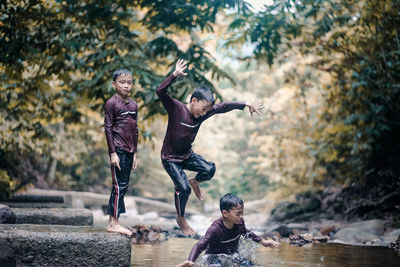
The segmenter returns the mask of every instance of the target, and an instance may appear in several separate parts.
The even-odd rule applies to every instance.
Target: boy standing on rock
[[[200,87],[196,89],[192,95],[188,104],[185,104],[175,99],[168,94],[167,89],[173,83],[177,77],[188,75],[184,72],[187,67],[185,61],[181,59],[177,61],[175,70],[157,89],[157,93],[161,100],[168,114],[168,124],[166,133],[161,150],[162,165],[173,181],[175,189],[174,199],[177,213],[177,224],[185,235],[194,235],[195,231],[190,226],[184,217],[186,203],[191,192],[192,187],[198,199],[203,200],[204,194],[200,188],[198,183],[210,180],[214,175],[216,168],[214,163],[206,160],[201,156],[192,151],[192,144],[202,123],[207,119],[216,114],[221,113],[225,113],[235,109],[243,109],[248,106],[251,116],[255,112],[261,116],[260,109],[262,109],[262,104],[255,105],[242,102],[223,102],[215,104],[213,93],[208,87]],[[183,169],[197,172],[196,176],[189,181]]]
[[[116,94],[109,99],[105,105],[105,114],[104,125],[111,165],[112,187],[107,212],[110,216],[107,231],[125,234],[131,236],[132,232],[120,224],[118,219],[121,213],[125,213],[124,196],[128,188],[131,170],[136,169],[137,165],[136,157],[138,138],[137,114],[138,106],[136,102],[128,97],[131,91],[133,84],[132,74],[128,69],[118,69],[113,74],[112,86],[116,89]]]

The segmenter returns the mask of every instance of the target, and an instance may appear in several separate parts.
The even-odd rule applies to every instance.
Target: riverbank
[[[295,246],[296,236],[302,241],[297,245],[302,245],[313,242],[321,242],[336,243],[359,246],[370,246],[389,247],[391,243],[396,242],[400,233],[400,222],[380,220],[378,219],[354,222],[327,220],[318,220],[284,224],[271,221],[269,213],[264,213],[270,203],[266,200],[247,201],[244,217],[247,227],[258,234],[268,238],[272,238],[292,242]],[[173,204],[139,197],[125,196],[126,213],[121,215],[120,221],[124,225],[133,229],[136,225],[154,226],[172,237],[178,237],[182,236],[175,221],[175,208]],[[108,204],[109,195],[86,192],[30,189],[23,194],[38,195],[63,196],[66,200],[66,204],[72,208],[87,208],[93,212],[93,224],[97,227],[106,227],[109,218],[104,212],[104,207]],[[211,223],[221,215],[217,206],[208,205],[207,212],[202,212],[192,209],[187,209],[188,219],[191,226],[196,230],[198,237],[203,235]]]

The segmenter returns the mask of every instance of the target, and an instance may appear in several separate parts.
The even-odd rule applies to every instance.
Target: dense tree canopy
[[[297,133],[297,140],[302,140],[307,146],[309,157],[313,159],[305,178],[303,168],[293,169],[291,176],[302,183],[310,179],[315,185],[324,186],[336,184],[348,186],[338,198],[343,204],[338,211],[353,214],[368,214],[373,217],[377,210],[398,213],[395,203],[399,201],[400,158],[398,154],[400,144],[396,141],[400,132],[399,124],[400,46],[399,32],[400,20],[400,2],[395,0],[373,1],[331,0],[333,1],[276,1],[262,12],[251,16],[251,24],[238,23],[233,26],[237,30],[232,34],[230,46],[245,41],[255,42],[254,53],[257,59],[273,64],[275,59],[279,59],[278,53],[296,46],[294,50],[305,56],[310,54],[315,58],[310,65],[317,71],[323,71],[329,74],[332,79],[329,83],[321,82],[321,93],[324,97],[324,105],[317,120],[306,128],[299,122]],[[282,165],[282,171],[287,171],[291,166]],[[300,90],[307,90],[307,86],[300,86]],[[303,153],[300,157],[304,160],[307,156]],[[299,139],[299,135],[307,137]]]
[[[210,71],[213,76],[231,78],[215,64],[213,57],[204,48],[201,43],[189,36],[203,30],[211,30],[217,13],[225,8],[234,8],[241,13],[249,12],[246,4],[242,1],[142,1],[32,1],[0,1],[0,44],[2,48],[0,53],[1,89],[0,99],[1,107],[1,145],[2,168],[7,169],[17,165],[21,158],[36,158],[40,155],[48,162],[58,159],[70,164],[78,161],[79,154],[84,152],[93,140],[90,130],[98,126],[91,112],[100,112],[104,103],[113,93],[110,83],[111,72],[120,67],[131,69],[137,82],[134,98],[141,104],[141,114],[144,119],[163,111],[154,94],[155,87],[161,82],[167,71],[177,58],[185,58],[193,67],[185,83],[178,83],[180,89],[171,91],[177,98],[184,99],[195,85],[204,84],[215,90],[213,83],[203,76]],[[26,184],[37,175],[27,175],[20,184]],[[23,175],[15,170],[11,176],[15,178]],[[183,36],[188,36],[187,43],[179,39]],[[147,136],[144,130],[142,136]]]
[[[337,0],[300,1],[294,0],[274,1],[260,12],[253,13],[246,2],[241,0],[206,1],[196,0],[153,1],[149,0],[88,1],[0,1],[0,159],[1,179],[11,177],[14,190],[36,180],[63,188],[84,189],[108,174],[104,140],[100,137],[103,103],[114,93],[109,83],[112,72],[121,65],[131,70],[136,81],[133,98],[139,103],[141,139],[151,138],[150,125],[158,114],[166,114],[153,91],[180,57],[191,65],[188,77],[175,83],[170,93],[183,101],[195,86],[202,84],[210,87],[221,100],[223,94],[215,85],[220,78],[230,87],[241,88],[243,96],[248,91],[262,99],[269,99],[275,92],[285,110],[279,113],[270,106],[263,121],[257,124],[249,124],[239,132],[232,123],[231,132],[235,138],[226,138],[224,148],[238,156],[225,164],[234,168],[239,180],[226,175],[208,189],[217,195],[221,193],[217,186],[239,193],[253,193],[259,197],[273,184],[272,178],[300,191],[312,188],[315,192],[339,185],[342,191],[335,196],[335,212],[345,212],[350,215],[377,216],[376,209],[392,214],[400,211],[393,203],[399,202],[400,144],[396,140],[400,133],[399,115],[400,65],[400,2],[396,0],[371,1]],[[230,66],[221,67],[205,43],[206,38],[217,38],[218,56],[229,55],[232,61],[251,68],[256,63],[269,65],[270,76],[255,75],[252,79],[260,80],[261,85],[252,84],[248,73],[235,70]],[[140,170],[137,175],[153,174],[155,164],[146,147],[148,167]],[[52,177],[56,168],[60,174],[57,178]],[[279,90],[290,97],[281,97]],[[83,164],[90,158],[91,165]]]

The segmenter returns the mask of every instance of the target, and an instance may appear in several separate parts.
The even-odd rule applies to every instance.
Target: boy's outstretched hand
[[[187,66],[184,60],[183,59],[179,59],[176,64],[175,71],[174,69],[173,75],[176,77],[181,76],[185,76],[188,74],[183,72],[187,69]]]
[[[261,244],[265,247],[271,247],[275,248],[280,246],[281,244],[282,243],[272,240],[261,239],[263,240],[259,243]]]
[[[262,104],[254,104],[246,103],[246,106],[249,107],[249,111],[251,116],[253,116],[254,111],[255,112],[260,116],[262,117],[261,110],[264,108]]]

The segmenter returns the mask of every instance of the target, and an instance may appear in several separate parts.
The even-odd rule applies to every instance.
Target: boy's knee
[[[216,170],[216,166],[213,162],[210,166],[208,173],[209,179],[211,179],[214,175]]]
[[[186,188],[185,188],[181,190],[180,190],[179,194],[184,197],[189,197],[189,196],[191,193],[191,189],[192,188],[188,187]]]
[[[189,187],[185,190],[185,193],[188,197],[191,193],[191,188]]]
[[[200,182],[207,181],[211,179],[214,175],[216,170],[216,166],[214,163],[210,163],[205,170],[197,175],[196,180]]]
[[[214,176],[216,168],[215,163],[213,163],[212,165],[211,163],[210,174],[210,179]]]

